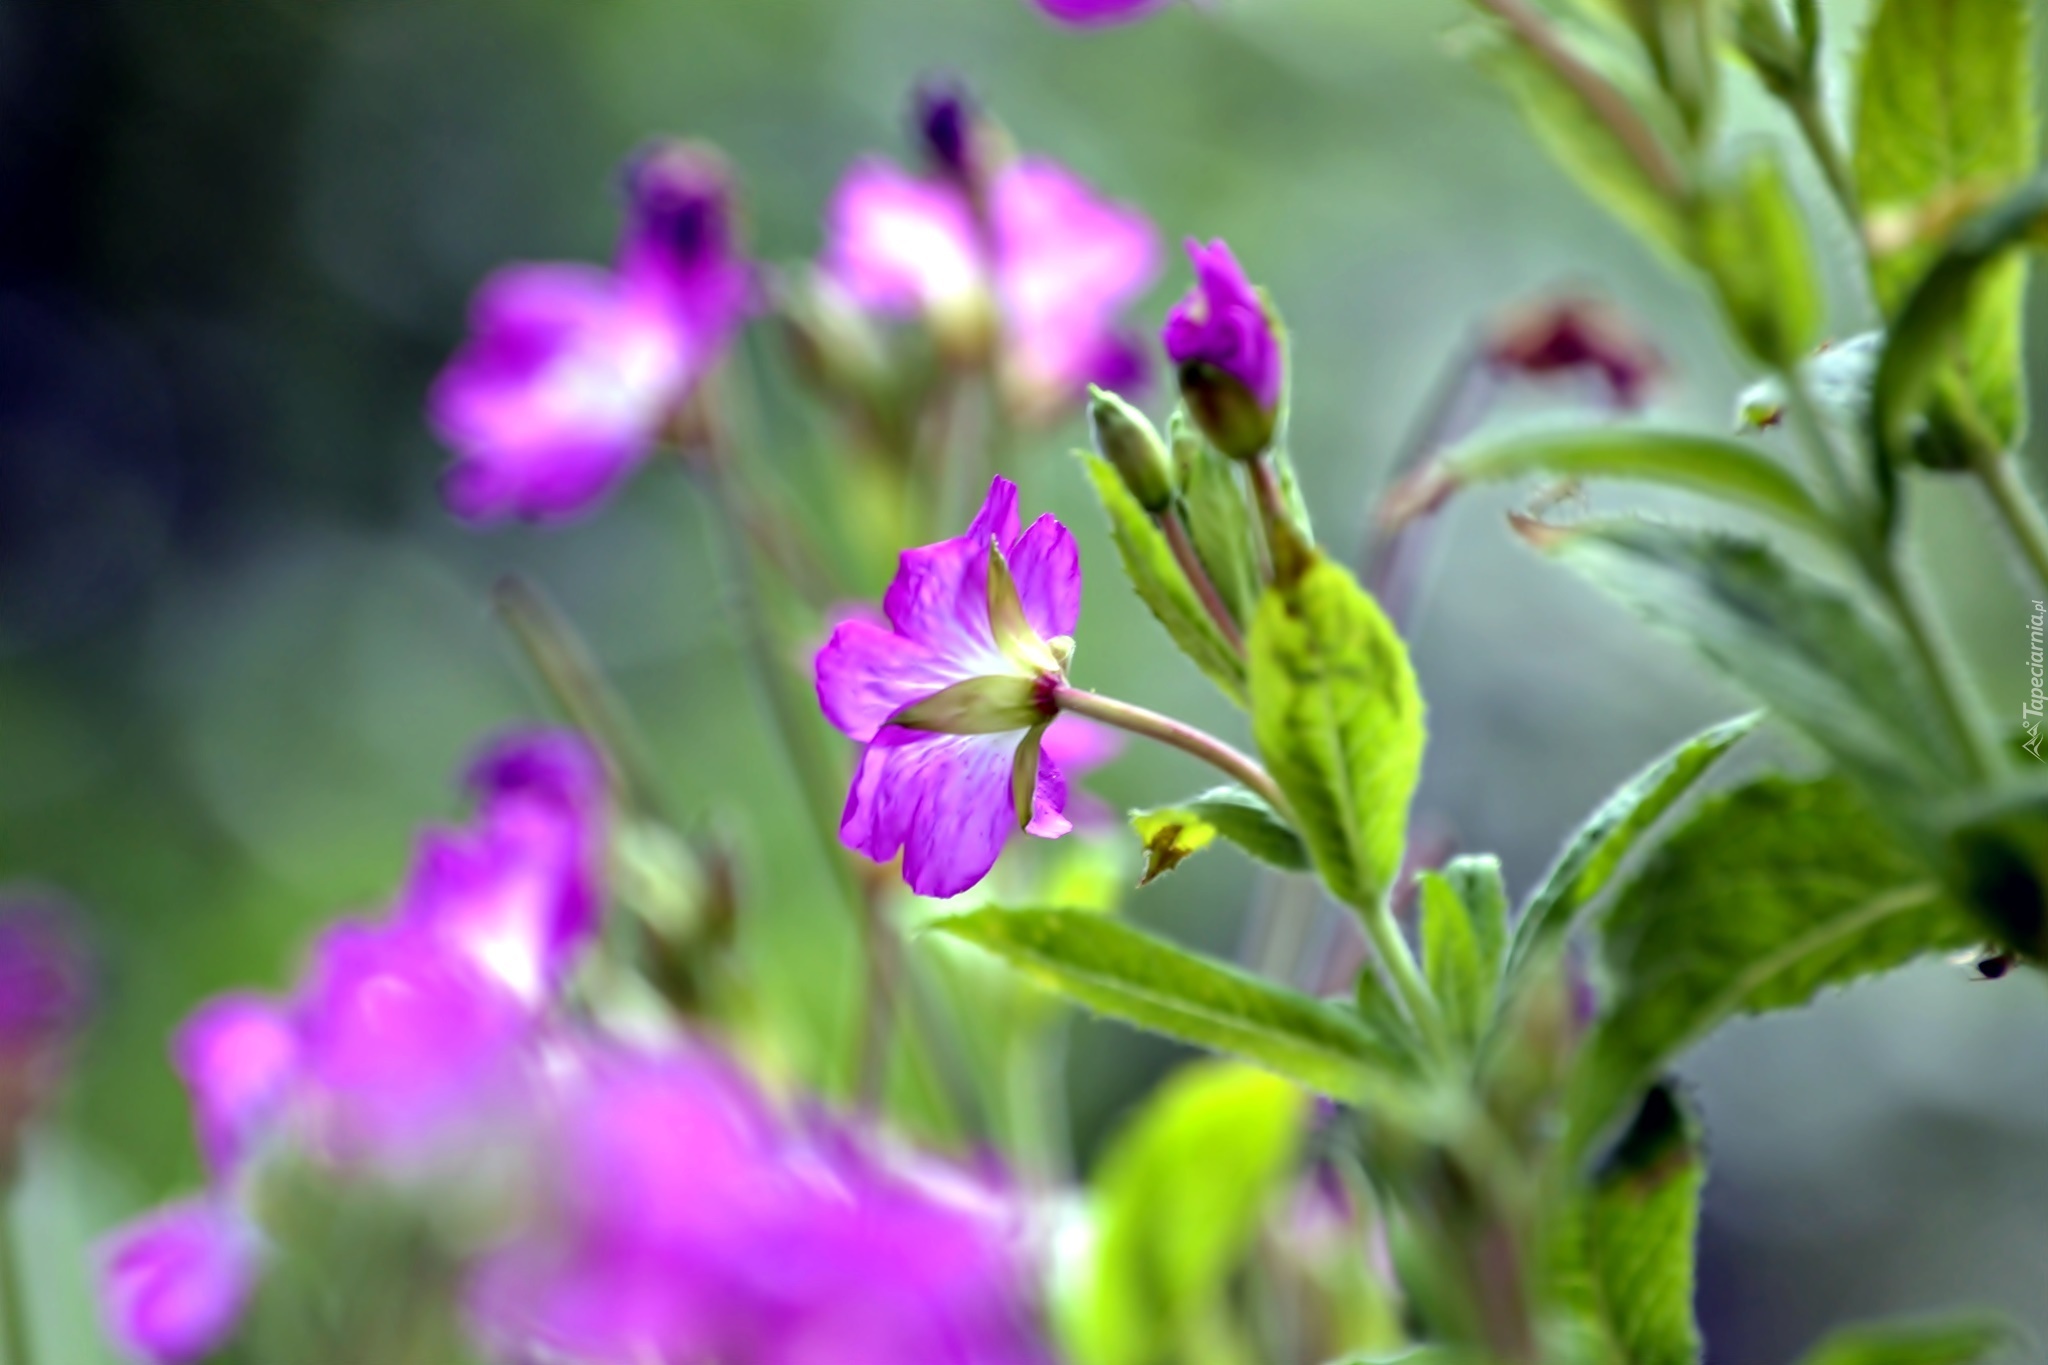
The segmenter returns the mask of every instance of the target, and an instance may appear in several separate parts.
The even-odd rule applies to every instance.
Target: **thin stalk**
[[[14,1208],[13,1189],[0,1187],[0,1345],[4,1345],[6,1365],[33,1365],[34,1358],[27,1318],[27,1301],[23,1286],[13,1218]]]
[[[1665,145],[1629,101],[1613,84],[1574,53],[1526,0],[1475,0],[1479,7],[1493,14],[1572,90],[1591,113],[1603,122],[1661,195],[1675,203],[1684,200],[1687,191],[1684,177]]]
[[[1863,500],[1849,482],[1841,454],[1798,368],[1790,365],[1781,372],[1792,417],[1805,445],[1834,492],[1836,518],[1865,574],[1890,607],[1925,674],[1946,721],[1979,778],[1989,778],[2001,768],[2003,762],[1995,741],[1984,727],[1952,649],[1939,632],[1932,614],[1875,533]]]
[[[755,685],[807,809],[806,823],[860,934],[866,966],[866,992],[855,1060],[855,1091],[864,1105],[878,1099],[884,1079],[889,1037],[896,1013],[895,986],[899,977],[887,931],[874,900],[862,888],[835,836],[840,822],[840,775],[819,743],[815,723],[790,685],[790,670],[770,630],[752,553],[732,509],[732,492],[726,472],[713,461],[702,477],[724,534],[734,603],[730,614],[748,658]]]
[[[1976,777],[1988,780],[2004,766],[1997,742],[1981,722],[1979,709],[1970,703],[1968,687],[1950,644],[1940,633],[1928,608],[1911,583],[1887,557],[1872,564],[1876,586],[1893,611],[1930,681],[1937,701],[1953,733],[1960,740]]]
[[[1863,497],[1851,481],[1844,457],[1799,366],[1787,365],[1778,372],[1786,393],[1786,404],[1794,429],[1811,465],[1828,491],[1837,524],[1852,537],[1854,552],[1863,560],[1882,553],[1871,540]]]
[[[1973,460],[1973,468],[2013,539],[2027,559],[2037,578],[2048,585],[2048,523],[2018,474],[2016,463],[2010,455],[1985,452]]]
[[[1391,895],[1383,895],[1373,907],[1362,911],[1361,918],[1378,957],[1389,973],[1413,1020],[1432,1045],[1442,1049],[1448,1044],[1442,1014],[1393,913]]]
[[[1242,633],[1202,562],[1179,516],[1170,507],[1154,517],[1161,527],[1169,546],[1206,610],[1234,650],[1242,655],[1245,646]]]
[[[1809,79],[1802,89],[1785,97],[1785,104],[1793,116],[1811,153],[1822,172],[1838,204],[1852,226],[1860,226],[1861,219],[1857,192],[1845,153],[1822,104],[1817,83]]]
[[[661,801],[639,735],[576,628],[537,586],[515,574],[501,578],[493,590],[493,606],[535,672],[568,721],[595,744],[623,805],[646,816],[662,819]]]
[[[1183,751],[1213,766],[1259,795],[1284,818],[1294,821],[1290,806],[1274,779],[1253,758],[1203,731],[1150,710],[1060,683],[1052,692],[1052,701],[1059,710],[1071,711]]]

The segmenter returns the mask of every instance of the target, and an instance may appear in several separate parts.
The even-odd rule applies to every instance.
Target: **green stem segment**
[[[1446,1036],[1441,1013],[1413,953],[1394,916],[1390,897],[1383,896],[1376,905],[1362,913],[1361,917],[1376,954],[1385,966],[1416,1025],[1431,1044],[1440,1047],[1446,1044]]]
[[[866,994],[856,1052],[855,1089],[863,1103],[879,1098],[896,1010],[898,962],[878,908],[857,880],[836,837],[840,819],[840,774],[820,745],[815,723],[791,687],[790,671],[770,630],[751,551],[735,509],[735,494],[724,468],[705,469],[703,482],[726,536],[734,620],[754,676],[755,690],[763,700],[781,748],[807,808],[806,824],[855,924],[867,963]]]
[[[1179,515],[1170,507],[1155,516],[1172,552],[1206,610],[1232,648],[1241,655],[1245,647],[1243,635],[1202,562]]]
[[[1807,81],[1805,88],[1786,97],[1785,102],[1798,125],[1806,143],[1844,214],[1852,225],[1861,223],[1856,189],[1846,156],[1822,105],[1819,90],[1813,81]]]
[[[2027,559],[2037,579],[2048,586],[2048,522],[2026,488],[2010,455],[1985,453],[1974,460],[1974,472],[1985,488],[2013,539]]]
[[[0,1186],[0,1348],[4,1348],[4,1365],[33,1365],[34,1358],[27,1316],[27,1298],[24,1291],[13,1218],[15,1203],[11,1186]]]
[[[1274,780],[1254,759],[1206,732],[1146,709],[1061,683],[1052,690],[1052,702],[1059,710],[1075,712],[1114,727],[1173,747],[1204,761],[1256,793],[1284,818],[1293,821],[1290,805]]]

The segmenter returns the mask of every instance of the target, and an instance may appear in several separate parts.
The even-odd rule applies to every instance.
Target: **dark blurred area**
[[[456,761],[493,727],[541,706],[486,607],[493,577],[516,566],[560,597],[642,718],[672,794],[689,811],[733,810],[758,911],[742,930],[768,1006],[797,1038],[839,1029],[848,935],[818,902],[822,885],[720,624],[700,508],[679,479],[645,476],[600,518],[557,532],[462,533],[440,515],[421,395],[459,335],[469,290],[505,259],[603,258],[616,230],[613,169],[646,136],[675,131],[721,144],[738,168],[759,253],[786,261],[816,250],[818,214],[845,162],[864,150],[901,153],[903,97],[922,73],[959,72],[1018,136],[1151,215],[1165,237],[1225,235],[1288,312],[1297,351],[1295,450],[1323,536],[1348,546],[1436,375],[1500,309],[1565,287],[1619,302],[1673,362],[1661,404],[1679,419],[1724,427],[1744,378],[1715,334],[1708,304],[1572,190],[1450,44],[1461,10],[1332,0],[1231,0],[1095,36],[1058,32],[1012,0],[0,0],[0,879],[60,886],[84,907],[102,966],[101,1009],[27,1191],[32,1292],[51,1321],[46,1362],[104,1360],[85,1292],[84,1247],[113,1221],[192,1178],[197,1164],[163,1039],[205,993],[286,981],[313,926],[390,894],[415,825],[451,812]],[[1842,1318],[1962,1301],[1998,1304],[2047,1329],[2048,1191],[2037,1156],[2048,1127],[2048,1005],[2031,974],[1989,985],[1932,965],[1715,1040],[1692,1061],[1712,1145],[1702,1306],[1713,1361],[1771,1365]],[[1459,848],[1499,850],[1519,891],[1602,793],[1673,740],[1741,704],[1688,659],[1528,557],[1500,527],[1505,495],[1456,507],[1410,631],[1433,717],[1423,805]],[[1090,578],[1080,660],[1090,683],[1230,731],[1237,724],[1122,590],[1098,515],[1061,448],[1081,439],[1078,420],[1009,472],[1080,531]],[[2021,688],[2025,606],[1962,495],[1937,495],[1922,527],[1952,615],[1999,699]],[[1132,898],[1132,914],[1205,948],[1231,950],[1255,878],[1222,852]],[[1089,1024],[1071,1082],[1084,1146],[1123,1110],[1165,1052],[1116,1028]],[[1156,804],[1195,779],[1177,756],[1133,752],[1097,784],[1116,804]],[[1153,318],[1186,278],[1177,258],[1146,311]],[[1739,121],[1767,125],[1761,102],[1738,90]]]

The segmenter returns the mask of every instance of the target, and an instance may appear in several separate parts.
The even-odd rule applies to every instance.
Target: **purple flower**
[[[469,339],[438,377],[427,402],[430,425],[457,456],[442,490],[452,512],[464,521],[557,520],[584,512],[608,495],[644,457],[667,422],[716,363],[751,303],[751,277],[733,242],[726,184],[716,159],[688,147],[665,147],[642,155],[628,172],[629,218],[616,271],[575,264],[514,265],[488,279],[472,301]]]
[[[794,1124],[777,1115],[740,1074],[710,1052],[692,1049],[658,1053],[588,1051],[563,1094],[548,1216],[486,1259],[473,1279],[469,1302],[481,1336],[504,1355],[619,1362],[715,1359],[745,1365],[1038,1365],[1048,1360],[1032,1319],[1022,1222],[1007,1199],[952,1172],[889,1164],[853,1135],[827,1122]]]
[[[1191,238],[1185,246],[1197,276],[1196,287],[1170,310],[1161,336],[1169,356],[1177,366],[1210,365],[1242,386],[1268,416],[1278,405],[1283,382],[1281,346],[1261,297],[1240,268],[1228,246],[1219,239],[1205,246]]]
[[[405,1168],[446,1155],[500,1127],[526,1099],[536,1021],[532,1006],[484,959],[459,951],[416,924],[380,925],[345,922],[330,929],[316,946],[313,970],[298,1002],[297,1029],[301,1051],[301,1094],[309,1135],[325,1156],[346,1163],[367,1161]]]
[[[888,628],[855,619],[841,624],[815,659],[819,703],[836,728],[865,745],[842,818],[841,836],[846,845],[881,863],[901,853],[905,878],[918,894],[948,898],[974,885],[991,869],[1013,829],[1051,838],[1067,832],[1065,779],[1041,751],[1041,737],[1054,712],[1051,693],[1062,681],[1082,595],[1078,552],[1070,532],[1048,513],[1019,535],[1015,486],[999,476],[964,536],[904,552],[883,604]]]
[[[253,995],[230,994],[203,1003],[179,1028],[172,1040],[173,1065],[192,1097],[201,1149],[215,1178],[224,1178],[237,1168],[282,1112],[298,1069],[299,1039],[289,1012],[273,1001]]]
[[[255,1230],[231,1210],[210,1200],[196,1199],[159,1209],[115,1233],[101,1252],[100,1294],[109,1333],[128,1353],[142,1360],[170,1365],[201,1358],[222,1345],[235,1329],[255,1282],[261,1245]]]
[[[1167,0],[1034,0],[1039,8],[1049,16],[1064,23],[1083,26],[1103,25],[1134,20],[1163,7]]]
[[[992,327],[999,334],[1003,382],[1025,410],[1067,400],[1094,383],[1129,386],[1142,372],[1142,352],[1117,327],[1117,319],[1157,273],[1157,243],[1149,222],[1127,208],[1104,201],[1071,173],[1047,159],[1026,157],[997,170],[987,188],[987,222],[978,219],[968,188],[955,179],[915,177],[875,157],[856,162],[838,187],[827,215],[823,274],[858,306],[891,317],[923,316],[953,347],[979,355]]]

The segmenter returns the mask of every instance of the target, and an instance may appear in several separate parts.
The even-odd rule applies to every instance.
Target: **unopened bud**
[[[977,129],[980,120],[974,100],[964,84],[954,77],[941,75],[923,80],[912,95],[912,119],[915,134],[934,173],[962,184],[974,183],[979,165]]]
[[[1158,513],[1169,507],[1178,491],[1174,465],[1160,436],[1144,414],[1115,394],[1091,385],[1089,414],[1094,443],[1099,453],[1115,467],[1129,491],[1147,512]]]
[[[1225,455],[1238,460],[1253,460],[1271,445],[1275,428],[1274,414],[1260,405],[1248,387],[1216,365],[1200,361],[1182,365],[1179,371],[1180,390],[1188,411],[1213,445]]]

